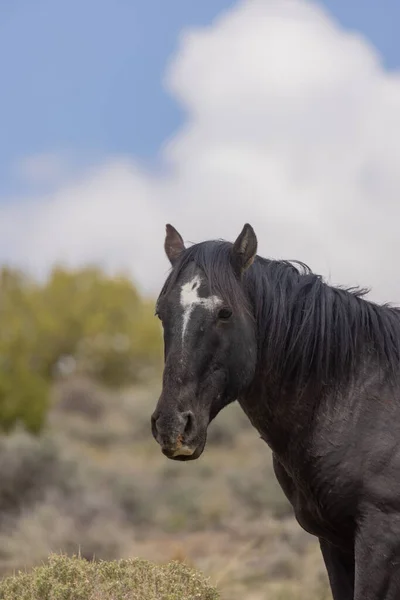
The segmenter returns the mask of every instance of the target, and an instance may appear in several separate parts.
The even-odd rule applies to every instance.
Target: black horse
[[[335,600],[388,600],[400,597],[400,310],[366,301],[364,290],[331,287],[301,263],[269,260],[257,256],[257,239],[251,226],[246,224],[234,244],[222,241],[208,241],[186,248],[178,232],[168,224],[164,248],[173,266],[158,299],[156,311],[164,326],[165,362],[162,392],[152,419],[152,430],[165,455],[176,460],[198,459],[205,447],[208,424],[225,405],[237,400],[254,426],[273,451],[275,474],[294,511],[300,526],[318,538]]]

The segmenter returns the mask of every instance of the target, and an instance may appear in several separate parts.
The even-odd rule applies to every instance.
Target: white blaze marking
[[[192,280],[182,285],[181,290],[180,301],[184,311],[183,315],[182,338],[182,344],[183,342],[192,312],[196,306],[201,306],[210,311],[222,303],[222,300],[217,296],[212,296],[205,298],[200,297],[198,293],[201,283],[200,277],[197,274]]]

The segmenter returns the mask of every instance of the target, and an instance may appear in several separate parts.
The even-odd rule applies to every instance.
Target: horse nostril
[[[157,418],[152,415],[151,418],[151,427],[152,433],[154,438],[157,438],[157,423],[156,425]]]
[[[186,420],[185,426],[183,434],[185,439],[186,439],[190,438],[193,433],[194,429],[194,416],[192,412],[191,411],[187,411],[187,412],[183,414],[183,416]]]

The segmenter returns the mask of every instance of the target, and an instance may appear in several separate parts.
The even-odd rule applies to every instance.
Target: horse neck
[[[257,375],[247,393],[239,399],[239,403],[253,425],[259,433],[262,439],[268,443],[272,450],[281,455],[291,452],[303,445],[310,432],[316,416],[326,397],[322,387],[311,384],[301,391],[276,384],[267,376]]]
[[[321,379],[318,375],[312,377],[305,383],[298,379],[295,372],[291,381],[285,378],[285,372],[278,363],[284,359],[283,348],[280,348],[278,356],[261,346],[268,342],[260,329],[257,336],[260,342],[256,374],[252,384],[239,402],[253,425],[259,432],[262,438],[275,450],[285,450],[287,446],[302,442],[307,434],[323,400],[328,392]],[[268,331],[270,327],[269,322],[257,323],[257,327]],[[259,307],[255,306],[249,294],[248,299],[253,304],[254,314],[257,314]],[[293,335],[297,336],[298,332],[294,330]],[[282,328],[287,325],[282,321]],[[269,268],[267,263],[264,268]]]

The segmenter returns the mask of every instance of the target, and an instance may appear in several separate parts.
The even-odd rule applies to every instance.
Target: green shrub
[[[120,385],[139,380],[142,370],[157,366],[161,358],[161,337],[159,325],[154,317],[154,305],[141,297],[130,279],[124,276],[110,277],[99,269],[89,267],[74,272],[57,267],[52,273],[46,285],[38,291],[38,300],[36,304],[36,314],[40,315],[41,339],[41,367],[50,377],[57,363],[63,373],[72,370],[83,373],[109,385]]]
[[[38,283],[16,270],[4,268],[0,270],[0,430],[9,431],[20,422],[31,432],[39,432],[44,424],[48,408],[49,386],[55,376],[84,375],[109,386],[119,386],[132,383],[158,371],[161,367],[162,349],[160,326],[153,314],[153,303],[141,297],[128,277],[110,277],[100,269],[86,268],[77,271],[55,268],[46,282]],[[87,400],[85,409],[95,411],[96,407]],[[67,400],[71,408],[77,398]]]
[[[30,431],[37,432],[41,427],[48,405],[48,380],[37,367],[35,353],[35,349],[39,344],[37,315],[32,300],[36,290],[34,283],[20,272],[3,268],[0,272],[0,292],[1,296],[0,313],[0,430],[9,431],[16,424],[20,422]]]
[[[0,376],[0,428],[5,432],[9,432],[18,424],[22,424],[26,430],[32,433],[37,433],[41,430],[49,404],[49,382],[40,374],[30,370],[26,365],[19,364],[16,359],[12,367],[3,369]]]
[[[0,584],[0,599],[5,600],[175,600],[217,600],[219,596],[217,592],[201,574],[178,562],[172,562],[166,565],[158,565],[139,559],[105,562],[90,562],[78,557],[69,558],[65,556],[51,555],[47,564],[36,568],[30,573],[23,573],[4,579]]]

